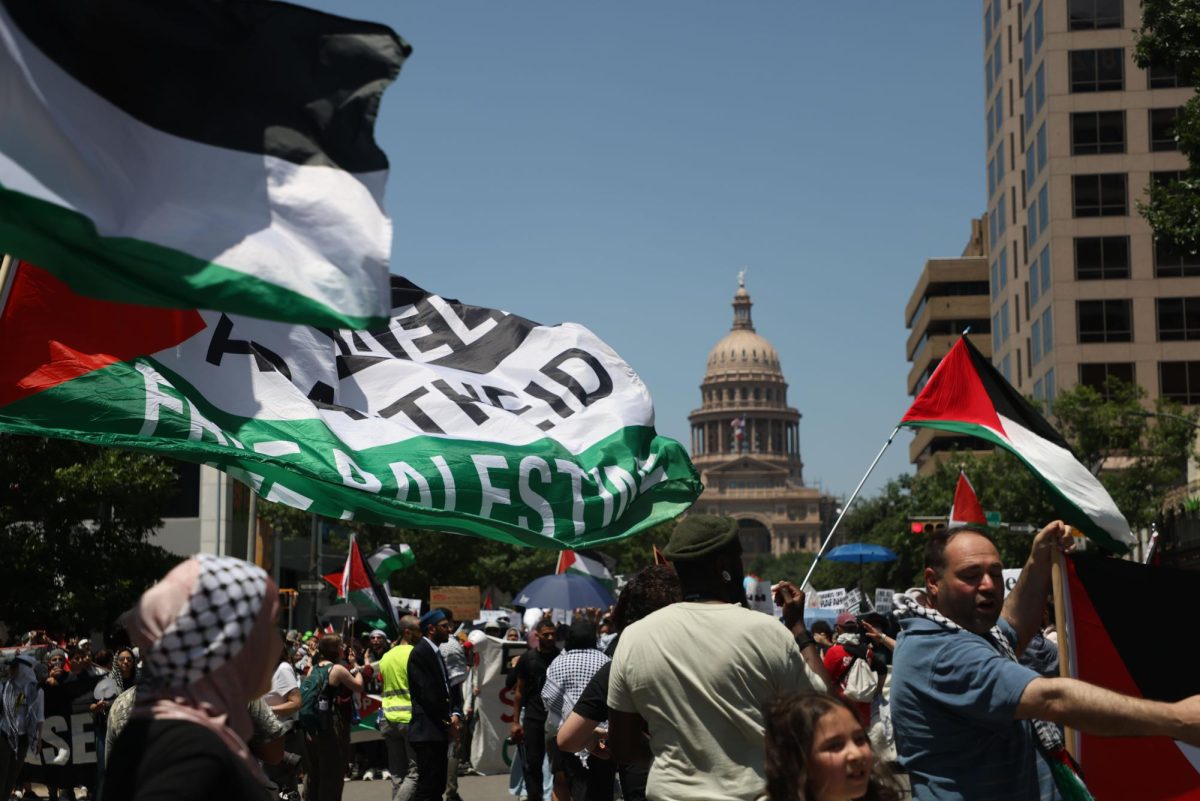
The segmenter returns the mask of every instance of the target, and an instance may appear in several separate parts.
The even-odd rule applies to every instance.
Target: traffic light
[[[945,517],[909,517],[910,525],[910,533],[914,535],[920,535],[927,536],[947,527],[948,519]]]

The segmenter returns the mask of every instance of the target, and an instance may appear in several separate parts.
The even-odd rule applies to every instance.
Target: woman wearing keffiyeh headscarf
[[[114,743],[107,767],[103,797],[106,801],[160,799],[206,801],[217,796],[231,801],[261,801],[266,778],[245,743],[252,727],[246,704],[268,691],[281,639],[274,623],[278,610],[278,590],[262,568],[233,558],[202,555],[183,562],[143,595],[127,621],[127,629],[143,655],[143,669],[130,722]]]
[[[43,697],[34,669],[34,660],[24,654],[13,659],[9,666],[7,678],[0,685],[0,799],[9,799],[16,786],[20,770],[31,745],[36,753],[41,748],[41,729],[44,718]]]

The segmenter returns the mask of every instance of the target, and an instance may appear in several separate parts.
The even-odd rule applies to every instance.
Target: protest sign
[[[828,609],[835,609],[840,610],[845,608],[846,604],[847,592],[843,589],[835,589],[817,592],[821,608]]]
[[[512,642],[489,636],[479,637],[473,633],[474,649],[478,661],[472,673],[467,689],[473,698],[475,716],[471,746],[470,760],[474,770],[483,775],[507,773],[511,763],[513,746],[509,738],[512,716],[512,695],[515,689],[506,687],[506,679],[515,658],[528,649],[524,641]]]
[[[751,609],[772,615],[776,613],[771,590],[771,581],[753,576],[745,576],[744,581],[744,587],[747,600]]]
[[[895,592],[893,589],[877,588],[875,592],[874,608],[876,612],[883,614],[888,614],[891,610],[893,605],[892,598]]]
[[[1020,576],[1022,568],[1015,568],[1011,569],[1003,569],[1004,594],[1006,598],[1008,594],[1012,590]]]
[[[90,676],[44,688],[44,722],[42,728],[44,748],[40,754],[30,749],[21,776],[23,780],[61,787],[87,786],[94,789],[96,772],[95,721],[89,709],[99,676]]]
[[[398,617],[407,614],[419,616],[421,613],[422,600],[418,598],[404,598],[392,597],[392,601],[396,608]]]
[[[478,617],[480,610],[480,588],[476,586],[436,586],[430,588],[430,609],[444,607],[450,609],[456,621],[474,621]]]
[[[846,593],[844,601],[844,608],[849,612],[856,615],[860,614],[863,600],[863,594],[860,589],[855,588]]]

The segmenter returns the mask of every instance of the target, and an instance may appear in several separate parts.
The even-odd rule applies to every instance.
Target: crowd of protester
[[[1062,759],[1056,726],[1073,725],[1098,733],[1167,734],[1194,744],[1200,741],[1200,698],[1169,705],[1130,699],[1057,676],[1057,645],[1047,604],[1050,559],[1070,541],[1059,522],[1038,533],[1019,582],[1005,601],[999,556],[984,530],[966,528],[935,535],[926,546],[925,584],[896,597],[895,613],[840,614],[834,623],[805,624],[805,594],[786,580],[774,587],[782,621],[746,608],[739,542],[731,520],[695,515],[678,525],[664,555],[672,562],[634,574],[611,609],[573,610],[569,624],[551,619],[460,622],[444,607],[400,618],[397,631],[370,630],[360,638],[327,631],[278,631],[278,592],[261,568],[235,559],[200,555],[173,569],[123,620],[126,644],[94,650],[89,640],[28,633],[0,685],[0,800],[34,796],[22,769],[27,754],[46,754],[42,728],[46,701],[67,693],[74,712],[93,716],[96,775],[57,786],[45,772],[50,799],[229,799],[338,801],[350,779],[388,781],[391,801],[458,801],[458,776],[466,771],[479,674],[473,646],[487,636],[529,643],[504,669],[512,703],[510,740],[515,752],[510,794],[531,801],[726,799],[801,801],[1061,798],[1063,777],[1040,760]],[[351,731],[365,717],[380,734],[351,745]]]

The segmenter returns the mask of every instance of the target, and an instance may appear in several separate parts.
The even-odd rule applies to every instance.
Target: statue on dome
[[[745,288],[745,276],[748,268],[742,267],[738,272],[737,276],[738,280],[738,288]]]

